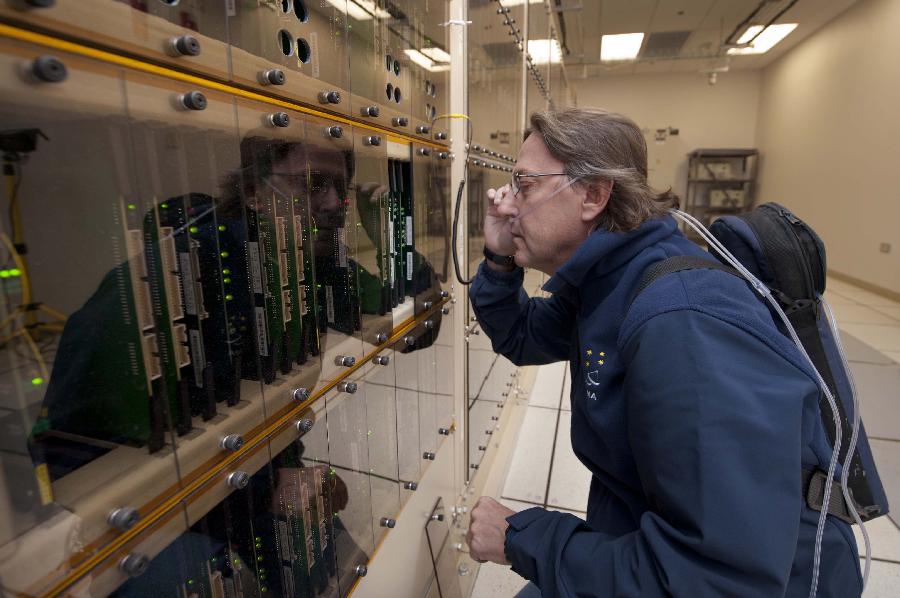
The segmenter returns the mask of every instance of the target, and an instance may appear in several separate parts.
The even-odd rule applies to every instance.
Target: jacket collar
[[[567,285],[578,288],[589,274],[601,276],[620,267],[646,248],[675,233],[677,229],[676,221],[668,215],[661,218],[649,220],[634,230],[627,233],[610,232],[604,229],[595,230],[579,247],[576,251],[543,286],[544,290],[551,293],[558,293]]]

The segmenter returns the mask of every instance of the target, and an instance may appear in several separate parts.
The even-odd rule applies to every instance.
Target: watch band
[[[515,267],[516,265],[514,260],[514,256],[502,256],[493,252],[485,246],[483,252],[486,259],[498,265],[508,267]]]

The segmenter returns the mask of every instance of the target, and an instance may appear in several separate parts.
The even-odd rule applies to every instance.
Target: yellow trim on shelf
[[[425,145],[440,149],[449,149],[446,145],[405,135],[403,133],[362,121],[314,109],[302,104],[268,96],[264,94],[221,82],[106,51],[63,40],[39,33],[0,23],[0,36],[20,41],[27,42],[86,57],[130,69],[216,90],[227,94],[261,102],[359,128],[381,133],[398,142]]]

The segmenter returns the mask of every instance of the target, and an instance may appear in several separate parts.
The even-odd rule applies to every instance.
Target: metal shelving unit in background
[[[751,209],[754,203],[755,180],[757,168],[758,149],[698,149],[688,154],[689,162],[687,186],[685,197],[685,210],[707,226],[720,215],[743,213]],[[689,230],[689,237],[694,234]]]

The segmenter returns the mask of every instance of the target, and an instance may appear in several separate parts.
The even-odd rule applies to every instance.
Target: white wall
[[[761,149],[760,198],[784,203],[813,225],[827,244],[830,269],[900,294],[900,83],[900,3],[896,0],[862,0],[767,68],[763,73],[759,110],[758,142]],[[891,254],[879,253],[879,243],[892,243]]]
[[[682,198],[686,189],[687,153],[699,148],[755,148],[760,71],[735,71],[719,75],[717,84],[710,87],[706,78],[698,73],[684,73],[620,76],[573,81],[580,107],[598,107],[622,113],[633,119],[645,132],[648,145],[649,178],[651,185],[660,190],[670,187]],[[659,144],[654,141],[654,130],[668,127],[678,128],[680,133]]]

